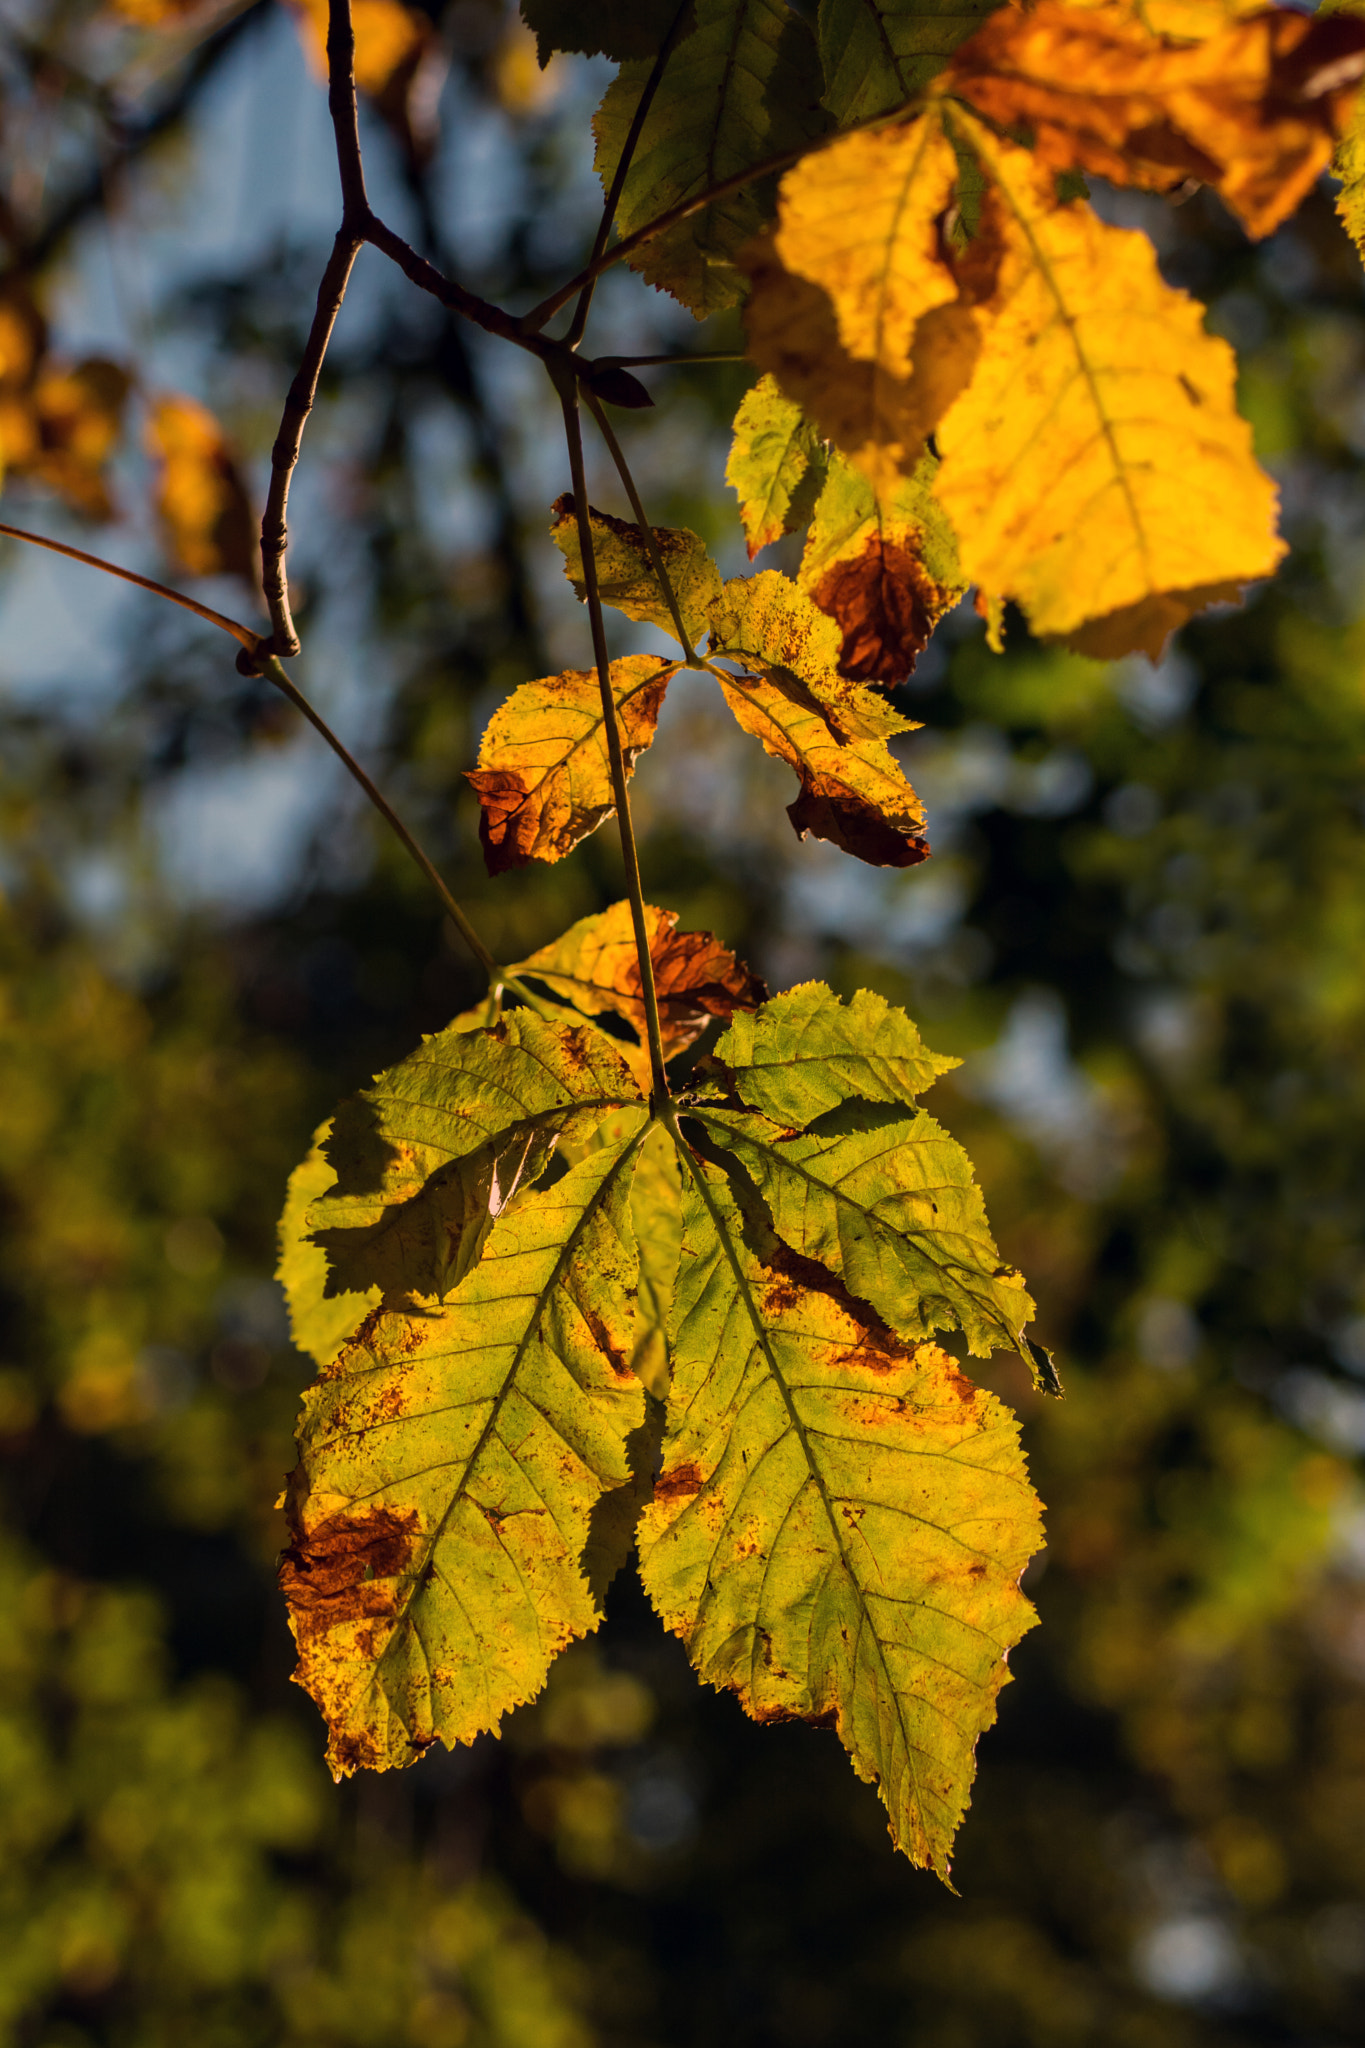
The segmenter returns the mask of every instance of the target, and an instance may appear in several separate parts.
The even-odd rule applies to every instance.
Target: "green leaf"
[[[733,439],[726,470],[726,481],[737,493],[750,559],[783,534],[799,530],[809,522],[829,466],[826,446],[796,403],[785,396],[771,375],[764,375],[744,397],[733,423]]]
[[[631,1367],[638,1260],[630,1223],[631,1178],[647,1119],[643,1103],[616,1142],[593,1149],[552,1186],[529,1191],[494,1221],[482,1257],[444,1305],[412,1313],[379,1309],[308,1392],[288,1504],[292,1541],[280,1571],[299,1648],[298,1679],[327,1719],[333,1774],[405,1764],[433,1742],[468,1742],[537,1692],[558,1649],[597,1626],[601,1611],[583,1567],[594,1509],[603,1496],[632,1483],[631,1438],[645,1423],[645,1391]]]
[[[284,1291],[292,1342],[319,1365],[328,1365],[380,1297],[378,1288],[367,1284],[363,1290],[327,1292],[328,1268],[326,1253],[309,1236],[306,1221],[308,1209],[335,1184],[335,1173],[323,1149],[333,1127],[329,1118],[314,1133],[311,1149],[291,1175],[278,1228],[278,1259],[275,1276]]]
[[[678,8],[679,0],[594,0],[587,6],[580,0],[521,0],[521,16],[536,35],[539,61],[543,69],[555,51],[606,56],[615,61],[652,58],[662,44]]]
[[[337,1179],[307,1210],[307,1223],[329,1256],[328,1293],[355,1292],[379,1283],[394,1291],[439,1297],[468,1264],[489,1221],[514,1187],[535,1174],[556,1137],[593,1123],[619,1104],[637,1099],[639,1091],[611,1042],[592,1027],[551,1024],[520,1010],[490,1029],[470,1031],[458,1019],[341,1106],[326,1150]]]
[[[1000,1262],[967,1154],[929,1115],[900,1107],[849,1100],[794,1136],[750,1114],[699,1104],[691,1111],[711,1139],[736,1159],[761,1195],[779,1237],[791,1250],[824,1266],[903,1339],[916,1343],[941,1330],[961,1329],[972,1353],[985,1356],[998,1347],[1016,1350],[1034,1365],[1022,1334],[1034,1311],[1020,1275]]]
[[[898,684],[907,679],[940,618],[965,594],[955,535],[932,490],[938,464],[930,454],[922,457],[909,477],[901,478],[883,495],[838,449],[830,451],[826,481],[815,510],[799,572],[799,584],[841,629],[840,674],[853,679]]]
[[[924,860],[928,852],[923,808],[888,747],[888,738],[916,728],[870,689],[839,676],[836,665],[843,645],[840,630],[796,585],[776,572],[764,571],[748,578],[730,580],[712,614],[712,670],[738,723],[799,774],[802,788],[787,812],[799,836],[811,832],[872,864],[904,867]],[[738,675],[714,666],[714,658],[728,658],[742,665]]]
[[[793,988],[765,1004],[756,1014],[738,1013],[715,1047],[709,1067],[723,1070],[741,1101],[778,1125],[799,1128],[851,1098],[914,1106],[918,1095],[961,1062],[929,1051],[907,1013],[871,991],[858,991],[846,1006],[826,985],[812,982]]]
[[[818,39],[825,82],[824,103],[841,129],[901,106],[920,92],[942,70],[957,47],[972,35],[1000,0],[896,0],[819,0]]]
[[[819,109],[820,80],[814,41],[807,23],[778,0],[696,0],[695,25],[673,50],[651,104],[626,178],[617,217],[618,231],[625,236],[712,186],[816,137],[827,124]],[[717,200],[647,243],[628,261],[652,284],[668,291],[702,319],[740,300],[745,290],[733,258],[772,210],[766,181]],[[651,70],[648,58],[623,65],[594,118],[598,170],[608,190]]]
[[[670,1371],[667,1333],[679,1267],[682,1233],[682,1191],[676,1149],[667,1131],[657,1124],[641,1148],[632,1194],[632,1225],[639,1249],[640,1262],[636,1344],[631,1364],[651,1395],[661,1402],[667,1397]]]
[[[676,638],[672,614],[653,567],[642,529],[591,507],[588,512],[601,600],[636,621],[650,623]],[[683,621],[694,643],[705,627],[709,610],[721,593],[720,574],[700,537],[688,529],[653,527],[655,542]],[[572,496],[564,493],[553,506],[552,537],[564,556],[566,572],[580,599],[587,600],[576,516]]]
[[[675,1373],[661,1475],[639,1529],[642,1574],[654,1604],[707,1682],[733,1690],[755,1720],[803,1719],[836,1728],[862,1778],[877,1780],[896,1846],[946,1879],[952,1837],[966,1807],[978,1734],[992,1723],[1008,1652],[1035,1620],[1016,1580],[1043,1534],[1011,1411],[965,1379],[937,1346],[907,1350],[852,1307],[782,1271],[778,1248],[757,1246],[722,1172],[689,1159],[681,1273],[672,1328]]]

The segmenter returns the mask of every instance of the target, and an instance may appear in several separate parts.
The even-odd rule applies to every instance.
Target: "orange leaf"
[[[254,524],[249,500],[226,436],[211,412],[192,398],[167,393],[151,403],[147,426],[147,445],[159,465],[156,504],[169,554],[182,571],[191,575],[234,573],[254,584],[258,569]]]
[[[1040,160],[1058,169],[1083,168],[1117,183],[1170,191],[1190,177],[1213,185],[1253,237],[1265,236],[1290,214],[1328,163],[1346,116],[1351,84],[1365,72],[1365,23],[1344,13],[1316,19],[1283,7],[1219,26],[1203,40],[1190,45],[1153,32],[1136,6],[1119,0],[1085,8],[1059,0],[1041,0],[1025,14],[1013,6],[999,9],[958,53],[940,83],[943,92],[965,98],[998,129],[1029,131]]]
[[[68,371],[49,370],[39,376],[31,397],[37,445],[24,467],[90,518],[108,519],[114,510],[103,472],[119,437],[130,377],[119,365],[102,359],[91,359]]]
[[[480,834],[490,875],[535,859],[557,862],[613,813],[614,806],[599,684],[596,671],[572,671],[521,685],[490,722],[480,747],[479,767],[467,775],[481,803]],[[611,663],[611,679],[628,775],[637,756],[652,742],[667,685],[679,666],[652,656],[627,656]]]
[[[645,914],[666,1058],[695,1041],[710,1017],[727,1018],[740,1009],[754,1009],[768,997],[764,984],[709,932],[677,932],[677,913],[645,905]],[[613,1012],[629,1024],[644,1043],[645,1019],[634,930],[629,903],[623,900],[601,914],[580,920],[557,940],[513,967],[512,972],[532,975],[560,998],[588,1015]]]

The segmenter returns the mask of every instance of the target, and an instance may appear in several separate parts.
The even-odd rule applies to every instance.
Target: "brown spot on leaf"
[[[665,1502],[690,1498],[699,1493],[706,1482],[705,1476],[695,1463],[687,1463],[662,1474],[656,1481],[654,1487],[654,1498],[656,1502]]]
[[[910,675],[936,624],[954,595],[937,582],[910,546],[873,534],[859,554],[835,562],[811,592],[815,604],[837,622],[844,636],[839,673],[853,680],[900,684]]]
[[[618,1378],[624,1381],[634,1381],[635,1375],[628,1356],[614,1341],[608,1326],[599,1312],[590,1306],[580,1304],[580,1309],[596,1344]]]
[[[374,1508],[357,1513],[333,1515],[309,1532],[296,1530],[294,1541],[282,1556],[278,1577],[293,1617],[301,1648],[305,1638],[323,1634],[349,1621],[390,1616],[398,1606],[395,1582],[408,1570],[417,1544],[420,1526],[416,1512]]]

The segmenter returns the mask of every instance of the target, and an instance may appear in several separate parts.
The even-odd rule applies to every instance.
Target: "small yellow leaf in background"
[[[255,524],[247,494],[225,433],[211,412],[194,399],[166,393],[149,406],[146,441],[158,465],[156,504],[168,552],[177,566],[190,576],[235,573],[254,585],[259,571]]]
[[[1200,307],[1162,281],[1147,237],[1101,223],[1083,202],[1058,207],[1050,168],[971,121],[966,131],[990,178],[989,209],[1003,251],[995,294],[979,313],[983,342],[970,387],[938,425],[942,464],[935,490],[959,535],[964,573],[990,597],[1014,598],[1039,634],[1066,637],[1083,652],[1111,656],[1137,648],[1156,656],[1170,631],[1211,601],[1235,597],[1246,582],[1271,573],[1285,550],[1275,535],[1276,492],[1253,458],[1250,429],[1235,411],[1235,361],[1228,344],[1205,333]]]
[[[1171,191],[1189,177],[1212,184],[1251,234],[1264,237],[1292,212],[1328,162],[1347,113],[1352,84],[1365,70],[1365,24],[1344,13],[1316,20],[1286,8],[1270,9],[1244,21],[1212,24],[1206,40],[1183,45],[1154,33],[1146,11],[1126,0],[1079,8],[1065,0],[1040,0],[1026,14],[1011,6],[1000,9],[956,56],[941,82],[942,91],[967,98],[998,130],[1026,129],[1041,160],[1059,169],[1081,168],[1120,183]]]
[[[467,774],[481,804],[480,831],[488,870],[492,875],[535,859],[559,861],[614,812],[614,802],[598,675],[593,671],[573,671],[521,685],[490,722],[480,746],[479,767]],[[628,656],[612,662],[610,672],[627,773],[654,736],[666,689],[678,666],[653,656]]]

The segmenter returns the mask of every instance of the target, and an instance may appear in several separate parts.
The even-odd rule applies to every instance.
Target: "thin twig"
[[[584,396],[611,455],[643,536],[655,576],[661,587],[688,665],[694,665],[697,658],[670,579],[667,573],[652,525],[647,517],[632,474],[613,430],[593,392],[585,386]]]
[[[650,1060],[653,1099],[658,1106],[670,1101],[660,1020],[637,849],[629,803],[626,769],[614,697],[590,521],[576,381],[562,371],[555,377],[563,412],[580,549],[602,705],[613,793],[636,944]]]
[[[650,109],[692,4],[692,0],[681,0],[638,101],[605,201],[602,215],[591,253],[590,264],[601,256],[607,245],[632,161]],[[595,288],[595,279],[590,279],[583,288],[569,328],[563,338],[566,347],[576,351],[584,332]]]
[[[262,636],[247,627],[171,588],[123,567],[63,543],[8,524],[0,524],[0,535],[20,540],[94,568],[168,600],[229,634],[254,656],[263,645]]]

